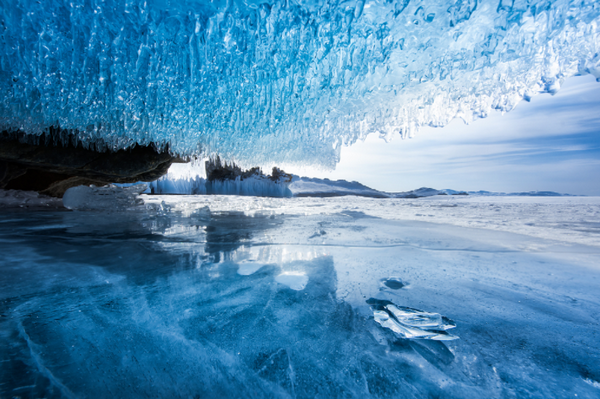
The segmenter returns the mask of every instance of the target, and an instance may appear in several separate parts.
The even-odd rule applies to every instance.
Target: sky
[[[422,128],[412,139],[401,139],[399,135],[388,144],[376,135],[371,135],[364,141],[342,149],[340,162],[333,172],[284,165],[287,172],[312,177],[357,181],[375,189],[391,192],[407,191],[421,187],[474,191],[481,190],[505,192],[546,191],[584,195],[600,195],[600,84],[590,75],[567,79],[556,95],[542,94],[532,98],[530,102],[522,101],[513,111],[503,114],[498,112],[467,125],[461,120],[455,120],[443,128]]]

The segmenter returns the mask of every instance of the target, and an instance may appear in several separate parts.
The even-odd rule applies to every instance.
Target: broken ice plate
[[[375,321],[383,327],[389,329],[401,338],[408,339],[452,340],[460,338],[450,334],[446,331],[457,326],[451,319],[436,313],[427,312],[412,308],[398,306],[390,301],[371,298],[366,302],[373,307],[374,317]]]

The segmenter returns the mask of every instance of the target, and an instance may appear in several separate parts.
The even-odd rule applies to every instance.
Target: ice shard
[[[235,159],[244,166],[282,161],[333,166],[338,158],[340,147],[376,131],[386,139],[397,133],[410,137],[421,125],[442,126],[458,116],[468,122],[497,110],[509,111],[522,99],[544,92],[556,93],[565,77],[588,73],[600,78],[599,2],[595,1],[542,0],[344,1],[294,1],[106,0],[101,2],[78,0],[0,0],[0,130],[20,131],[30,135],[40,134],[52,125],[73,133],[86,146],[125,148],[135,143],[165,146],[178,155],[220,155],[226,159]]]
[[[456,324],[450,319],[437,313],[433,313],[396,305],[390,301],[371,298],[366,302],[373,308],[374,320],[383,327],[389,329],[394,332],[396,336],[406,339],[426,339],[442,341],[459,339],[459,337],[448,333],[447,330],[455,328]]]

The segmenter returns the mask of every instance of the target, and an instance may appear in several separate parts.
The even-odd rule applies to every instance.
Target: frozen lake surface
[[[142,196],[146,204],[125,212],[51,210],[0,212],[0,397],[123,397],[248,397],[523,398],[600,398],[600,197],[529,198],[525,197],[435,197],[423,199],[311,198],[278,199],[223,196]],[[421,328],[423,339],[406,339],[389,329],[395,313],[402,328]],[[429,331],[443,329],[460,339],[439,340]]]

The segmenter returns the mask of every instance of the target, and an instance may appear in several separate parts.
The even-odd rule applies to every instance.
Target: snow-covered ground
[[[126,212],[107,210],[104,196],[95,210],[91,192],[86,192],[84,211],[0,212],[0,397],[312,397],[593,398],[600,397],[600,322],[600,247],[598,219],[600,197],[435,197],[415,199],[331,198],[268,198],[225,196],[142,196],[125,205],[128,196],[119,197]]]

